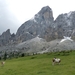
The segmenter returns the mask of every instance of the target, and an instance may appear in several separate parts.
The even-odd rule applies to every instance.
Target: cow
[[[5,62],[3,61],[1,61],[1,66],[4,66]]]
[[[60,58],[54,58],[53,57],[52,62],[53,65],[57,63],[58,64],[60,64],[61,60]]]

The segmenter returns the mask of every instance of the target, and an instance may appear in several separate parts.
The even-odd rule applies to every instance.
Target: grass
[[[30,56],[15,58],[9,60],[8,58],[5,62],[5,66],[4,64],[3,68],[0,64],[0,75],[75,75],[75,51],[71,51],[73,52],[59,52],[51,53],[43,54],[39,55],[41,54],[37,55]],[[61,60],[61,61],[60,65],[57,64],[53,66],[52,63],[52,58],[55,57],[62,59]]]

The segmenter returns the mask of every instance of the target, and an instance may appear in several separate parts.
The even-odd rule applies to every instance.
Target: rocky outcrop
[[[14,41],[15,37],[15,34],[11,34],[10,31],[10,29],[8,29],[8,30],[2,33],[2,35],[0,35],[0,46],[3,46],[8,45],[12,42],[10,41]]]
[[[10,30],[8,29],[5,33],[4,31],[0,37],[0,45],[5,45],[9,43],[9,39],[11,38]]]

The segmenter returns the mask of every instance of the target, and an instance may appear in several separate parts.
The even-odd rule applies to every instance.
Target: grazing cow
[[[3,60],[1,63],[1,66],[4,66],[5,62]]]
[[[54,66],[55,63],[60,64],[61,60],[58,58],[53,58],[52,62],[54,63],[52,63]]]

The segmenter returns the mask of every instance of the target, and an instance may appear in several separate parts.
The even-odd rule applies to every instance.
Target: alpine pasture
[[[1,66],[1,63],[0,66],[0,75],[75,75],[75,51],[64,51],[60,52],[56,52],[50,53],[40,54],[28,56],[15,58],[5,60],[4,62],[5,62],[4,66]],[[61,63],[59,64],[52,65],[52,59],[55,57],[60,58],[61,59]],[[2,61],[4,60],[0,60],[0,62]]]

